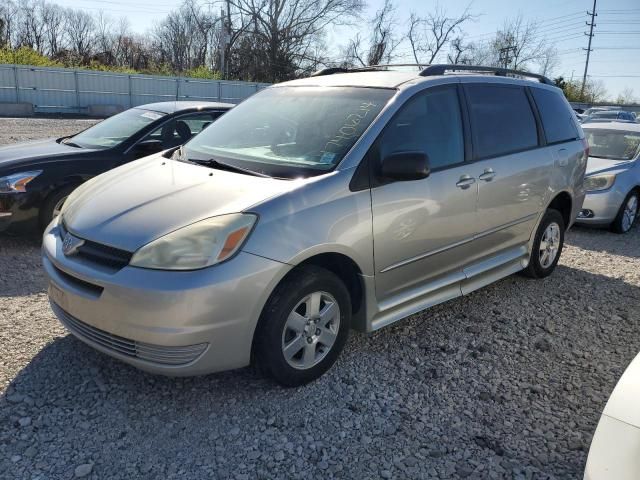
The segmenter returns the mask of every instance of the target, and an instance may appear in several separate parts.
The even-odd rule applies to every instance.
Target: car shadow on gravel
[[[71,476],[77,464],[91,464],[99,478],[146,478],[171,477],[183,467],[191,478],[214,474],[221,478],[233,477],[240,469],[245,478],[279,478],[278,468],[321,479],[329,471],[346,478],[388,477],[411,478],[433,476],[435,471],[443,477],[498,478],[575,478],[581,476],[591,437],[612,387],[640,347],[639,305],[640,288],[621,280],[560,265],[554,275],[540,282],[513,276],[463,298],[433,308],[371,335],[353,334],[339,362],[327,375],[308,386],[285,390],[247,369],[193,378],[167,378],[144,373],[97,352],[69,335],[56,338],[41,349],[12,380],[0,398],[0,437],[9,473],[25,466],[33,473],[41,463],[54,478]]]
[[[573,226],[567,236],[567,243],[585,250],[592,251],[604,251],[615,255],[624,256],[632,258],[640,258],[640,251],[637,246],[637,242],[634,237],[640,236],[640,221],[634,225],[630,231],[624,234],[619,234],[611,232],[607,229],[603,228],[593,228],[578,226]]]

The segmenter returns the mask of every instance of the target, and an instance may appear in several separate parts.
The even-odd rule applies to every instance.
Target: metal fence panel
[[[86,113],[90,105],[115,105],[125,108],[149,103],[176,100],[198,100],[237,103],[269,84],[222,81],[177,77],[158,76],[66,69],[35,67],[16,65],[0,65],[0,102],[27,102],[33,104],[35,112],[62,113]]]
[[[5,66],[0,66],[0,102],[18,102],[16,85],[15,76],[15,70],[13,67]]]
[[[79,106],[83,108],[92,105],[118,105],[124,108],[130,108],[129,80],[129,76],[125,74],[115,74],[100,72],[83,72],[79,71],[77,74],[79,94]]]

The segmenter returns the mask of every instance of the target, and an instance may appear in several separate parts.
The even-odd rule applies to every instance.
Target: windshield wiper
[[[266,178],[271,178],[270,176],[262,173],[247,169],[220,161],[214,158],[204,160],[194,159],[188,159],[189,161],[222,170],[225,170],[239,173]]]

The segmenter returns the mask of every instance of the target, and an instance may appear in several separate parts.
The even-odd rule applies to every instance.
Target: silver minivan
[[[583,133],[561,91],[546,78],[497,69],[433,65],[417,73],[386,66],[357,71],[330,68],[308,78],[272,85],[243,102],[184,146],[139,160],[88,181],[70,196],[61,214],[44,233],[43,261],[49,280],[49,295],[54,312],[69,331],[94,348],[147,371],[171,375],[197,375],[254,364],[286,386],[300,385],[319,377],[334,364],[351,329],[372,332],[429,307],[463,295],[520,270],[537,279],[551,274],[560,258],[565,234],[583,205],[583,180],[587,158]]]

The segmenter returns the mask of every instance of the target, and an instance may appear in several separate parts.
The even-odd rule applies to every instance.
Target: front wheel
[[[557,210],[549,209],[544,215],[538,227],[534,241],[529,264],[523,273],[532,278],[543,278],[549,276],[555,269],[559,260],[562,250],[564,242],[565,225],[563,217]]]
[[[337,359],[347,340],[351,315],[351,306],[350,295],[343,282],[332,272],[316,266],[305,266],[290,273],[276,289],[267,303],[260,319],[254,338],[256,366],[275,379],[281,385],[290,387],[303,385],[316,379],[330,369]]]
[[[628,194],[621,206],[619,211],[615,219],[610,226],[611,231],[622,234],[623,233],[627,233],[633,225],[637,217],[639,204],[640,195],[636,189]]]
[[[74,191],[77,186],[68,186],[59,189],[51,193],[42,204],[39,216],[39,222],[40,230],[44,231],[51,221],[59,215],[64,204],[69,195]]]

